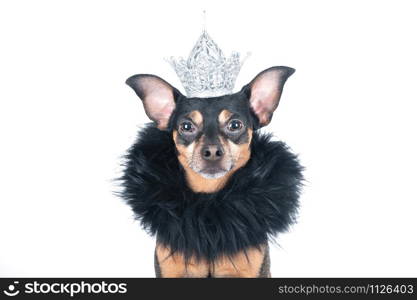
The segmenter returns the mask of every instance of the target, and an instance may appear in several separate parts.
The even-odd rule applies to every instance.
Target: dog
[[[223,189],[234,174],[248,163],[254,151],[251,147],[254,132],[270,123],[273,115],[279,103],[285,82],[294,73],[294,69],[282,66],[274,66],[261,72],[237,93],[217,97],[203,98],[188,98],[166,81],[156,75],[146,74],[135,75],[127,79],[126,83],[131,87],[142,101],[146,114],[155,124],[158,129],[168,133],[175,146],[177,158],[186,180],[187,185],[194,193],[205,194],[214,194]],[[158,277],[270,277],[268,244],[259,245],[259,247],[249,247],[230,256],[219,257],[212,262],[192,257],[188,259],[180,252],[173,253],[168,246],[157,242],[155,253],[155,269]]]

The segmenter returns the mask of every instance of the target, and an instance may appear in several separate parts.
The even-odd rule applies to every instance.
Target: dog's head
[[[285,81],[295,70],[287,67],[272,67],[261,72],[248,84],[244,86],[240,92],[219,97],[205,98],[188,98],[182,95],[178,90],[162,79],[155,75],[141,74],[130,77],[126,83],[131,86],[143,102],[146,113],[150,119],[157,123],[158,129],[170,131],[176,146],[179,160],[187,173],[188,177],[195,176],[205,179],[216,179],[225,178],[239,168],[245,165],[250,157],[250,145],[253,131],[268,124],[279,102]]]

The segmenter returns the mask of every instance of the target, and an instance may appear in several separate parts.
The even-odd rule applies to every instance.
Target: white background
[[[0,276],[153,276],[153,242],[134,220],[130,209],[112,193],[118,188],[113,179],[120,175],[120,158],[132,143],[140,125],[148,121],[139,99],[123,81],[135,73],[155,73],[182,90],[174,72],[162,58],[169,56],[187,56],[202,29],[202,10],[207,9],[207,30],[227,55],[233,50],[252,53],[238,79],[236,90],[262,70],[273,65],[286,65],[298,69],[286,84],[280,105],[272,123],[266,128],[291,146],[306,167],[307,186],[301,199],[299,222],[290,232],[279,237],[279,246],[272,249],[272,275],[278,276],[417,276],[416,243],[417,213],[416,171],[417,163],[416,129],[417,97],[416,85],[417,55],[416,31],[417,27],[416,8],[411,1],[189,1],[1,1],[0,15]]]

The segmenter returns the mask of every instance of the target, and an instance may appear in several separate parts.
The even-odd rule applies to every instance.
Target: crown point
[[[206,32],[206,10],[203,10],[203,32]]]

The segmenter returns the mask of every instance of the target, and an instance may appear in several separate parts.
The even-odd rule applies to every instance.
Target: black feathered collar
[[[296,157],[283,142],[271,141],[270,136],[254,132],[252,140],[252,151],[251,158],[245,166],[236,171],[222,190],[213,194],[195,193],[187,187],[183,170],[177,159],[175,146],[170,133],[161,131],[153,126],[147,126],[140,132],[136,142],[127,153],[124,174],[121,179],[123,188],[122,196],[132,208],[144,228],[152,235],[156,235],[158,243],[168,246],[172,251],[181,253],[188,259],[192,254],[198,259],[204,258],[211,262],[222,255],[232,255],[249,247],[258,247],[280,232],[285,231],[295,220],[302,179],[302,169]]]

